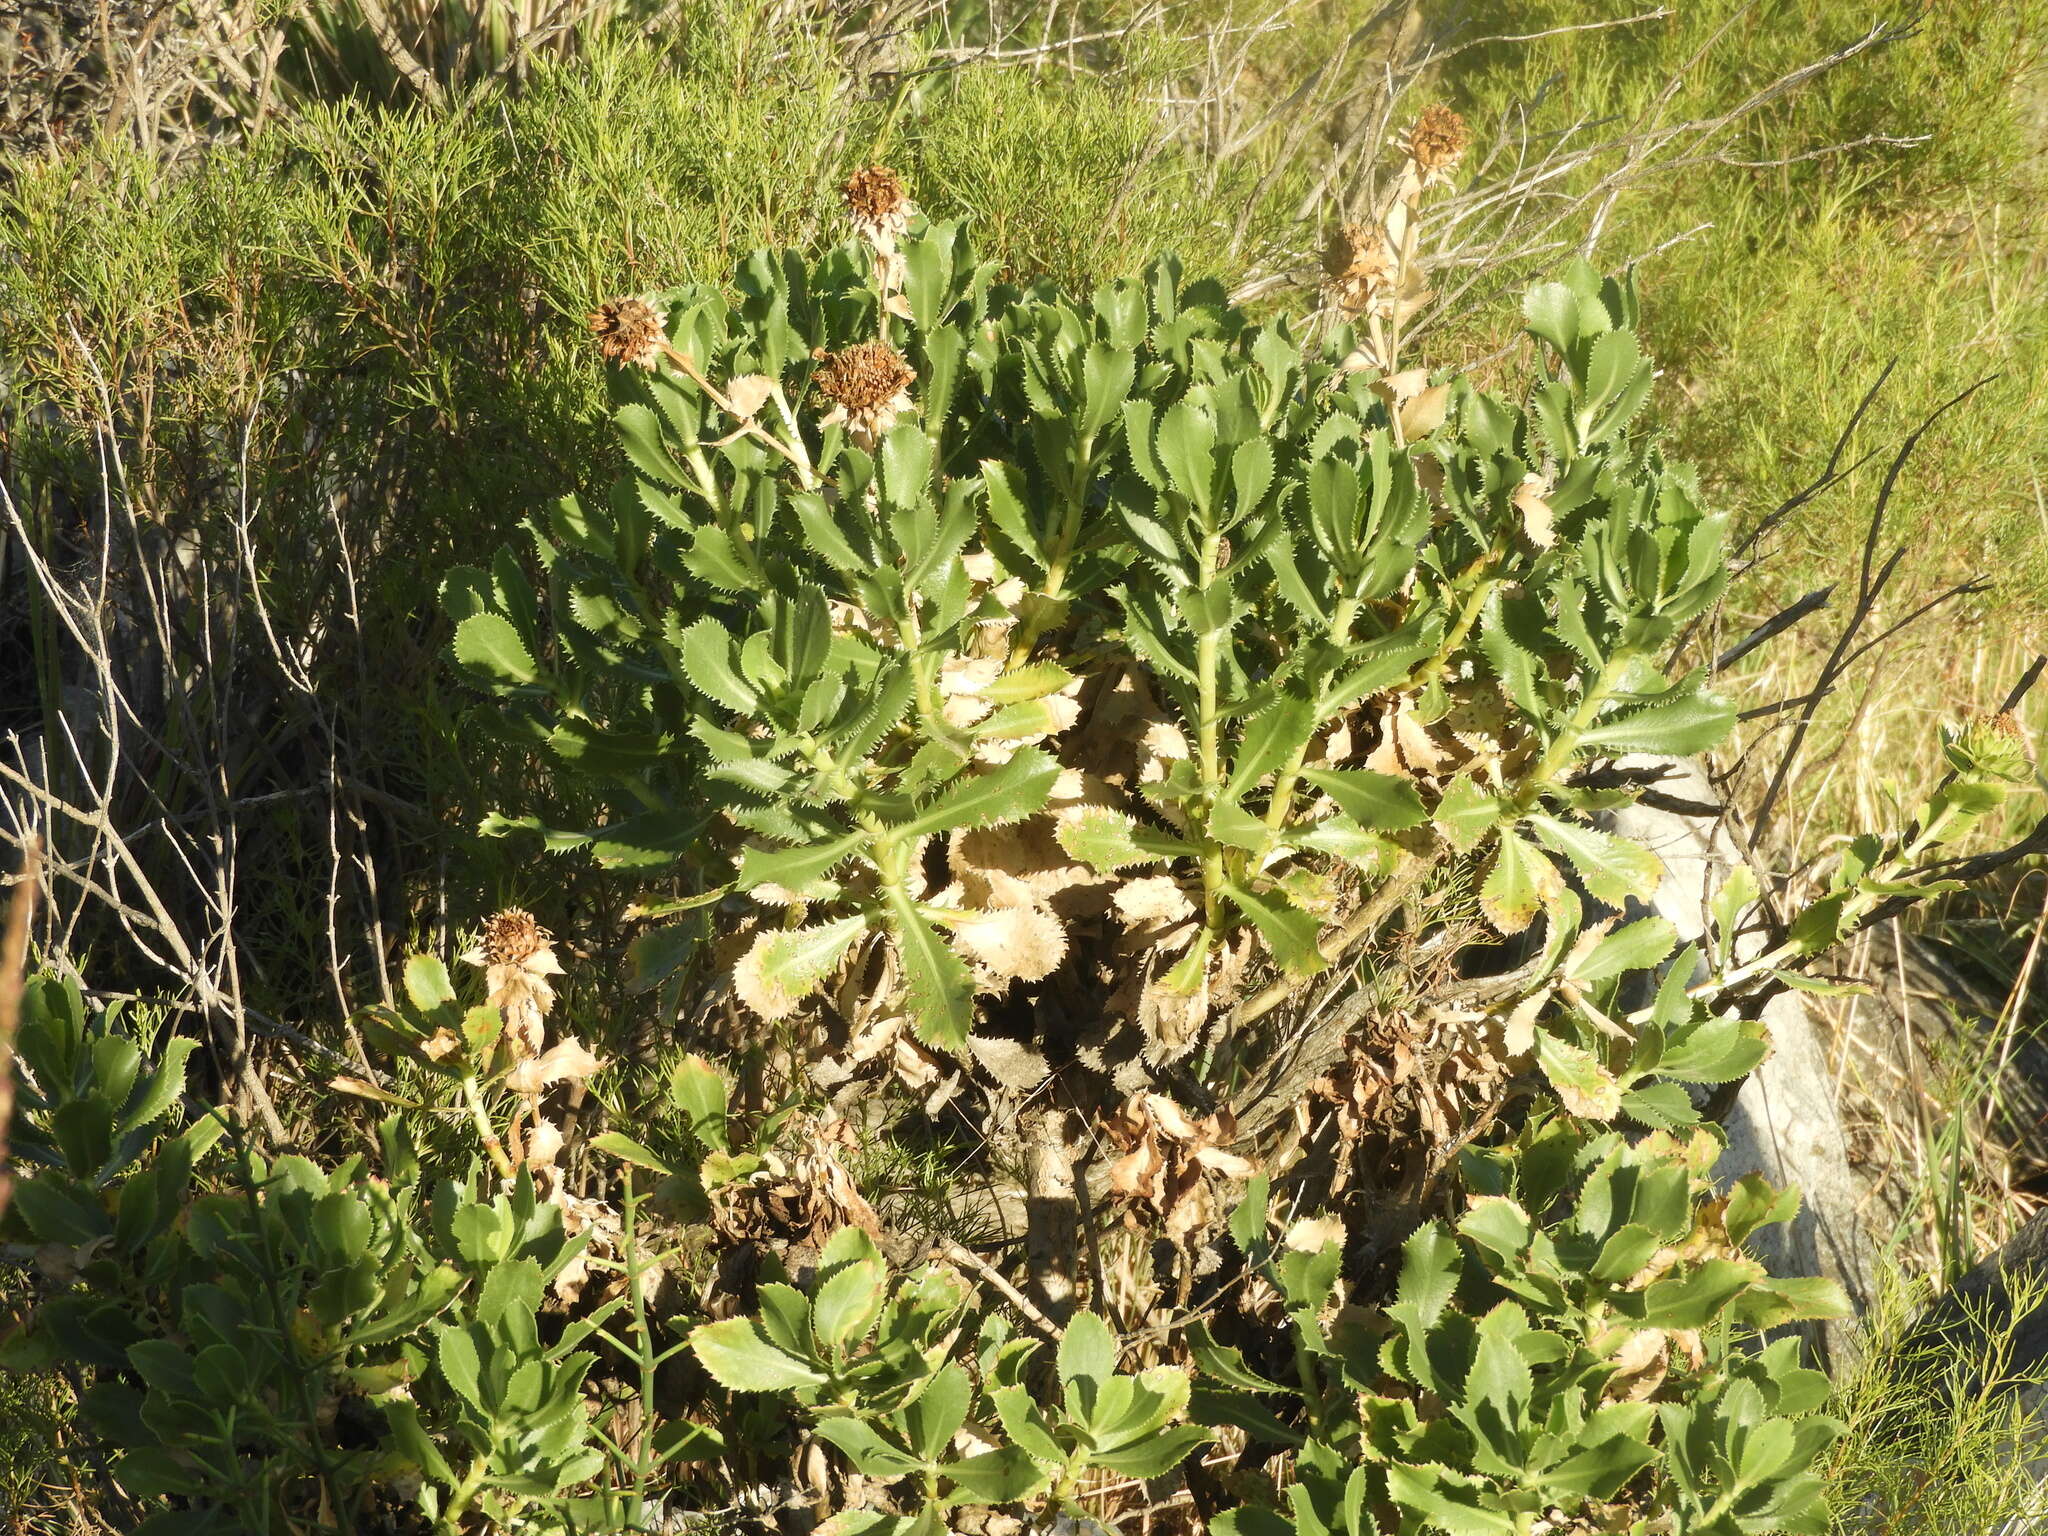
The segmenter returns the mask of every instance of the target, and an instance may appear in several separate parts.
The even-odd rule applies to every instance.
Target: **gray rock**
[[[1798,1188],[1803,1202],[1794,1222],[1763,1230],[1754,1242],[1758,1257],[1779,1277],[1823,1275],[1840,1283],[1861,1312],[1872,1296],[1869,1260],[1879,1247],[1859,1216],[1864,1187],[1851,1167],[1828,1056],[1811,1015],[1798,993],[1785,993],[1769,1002],[1764,1013],[1773,1053],[1743,1084],[1733,1109],[1722,1122],[1729,1144],[1714,1173],[1723,1188],[1755,1172],[1776,1186]],[[1656,800],[1689,808],[1683,811],[1640,802],[1613,813],[1614,830],[1653,849],[1664,863],[1665,876],[1652,905],[1689,942],[1707,931],[1709,905],[1742,856],[1704,767],[1696,760],[1631,757],[1621,765],[1630,769],[1665,768]],[[1815,1331],[1815,1342],[1837,1370],[1854,1355],[1854,1323],[1827,1324]]]

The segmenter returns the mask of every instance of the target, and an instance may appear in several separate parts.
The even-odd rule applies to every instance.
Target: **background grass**
[[[1753,520],[1820,469],[1858,396],[1896,365],[1857,445],[1888,447],[1948,398],[1987,376],[1993,380],[1927,437],[1893,496],[1886,538],[1909,552],[1881,625],[1949,584],[1982,575],[1996,583],[1984,600],[1951,608],[1880,654],[1870,674],[1882,686],[1848,693],[1831,705],[1790,843],[1795,858],[1879,814],[1888,789],[1929,771],[1935,723],[1962,704],[1994,705],[2037,647],[2048,586],[2048,513],[2039,476],[2048,446],[2048,263],[2044,261],[2043,47],[2048,44],[2048,8],[2033,0],[2008,5],[1929,3],[1888,14],[1841,4],[1704,1],[1653,24],[1489,49],[1457,72],[1456,89],[1477,113],[1500,112],[1553,77],[1576,115],[1634,120],[1674,70],[1685,84],[1663,110],[1699,116],[1886,19],[1911,22],[1913,34],[1757,113],[1718,146],[1728,163],[1706,163],[1654,195],[1621,199],[1601,245],[1611,258],[1672,244],[1645,267],[1648,339],[1665,372],[1659,401],[1682,452],[1700,464],[1732,509]],[[1860,553],[1856,515],[1874,496],[1888,453],[1784,524],[1735,598],[1746,614],[1763,615],[1800,593],[1850,577]],[[1827,632],[1816,623],[1808,640],[1770,648],[1745,674],[1759,696],[1793,692]],[[1514,30],[1535,31],[1584,19],[1583,7],[1513,6]]]

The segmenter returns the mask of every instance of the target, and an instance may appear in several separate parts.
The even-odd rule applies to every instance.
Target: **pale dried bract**
[[[510,1056],[516,1061],[537,1055],[544,1046],[544,1021],[554,1005],[555,992],[548,978],[563,972],[552,946],[552,935],[523,909],[504,909],[486,920],[480,941],[463,954],[464,961],[486,968],[487,1004],[498,1009],[504,1021],[504,1040]]]
[[[1387,314],[1392,310],[1397,290],[1398,260],[1382,229],[1370,223],[1348,222],[1333,228],[1326,239],[1322,260],[1328,295],[1337,308],[1349,314]]]

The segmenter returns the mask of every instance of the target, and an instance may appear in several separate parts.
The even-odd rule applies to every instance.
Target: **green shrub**
[[[1472,1194],[1456,1227],[1428,1222],[1406,1241],[1398,1286],[1382,1307],[1345,1282],[1343,1223],[1325,1216],[1274,1232],[1267,1179],[1255,1179],[1228,1223],[1258,1303],[1174,1331],[1191,1362],[1120,1373],[1117,1333],[1092,1312],[1069,1318],[1049,1362],[1007,1309],[980,1309],[957,1271],[931,1265],[894,1281],[873,1239],[850,1223],[825,1243],[803,1288],[764,1276],[755,1313],[680,1331],[650,1309],[652,1252],[634,1249],[635,1196],[606,1257],[543,1167],[524,1168],[493,1197],[466,1179],[427,1180],[400,1116],[383,1122],[376,1179],[359,1156],[326,1170],[301,1157],[257,1158],[211,1114],[181,1129],[185,1042],[146,1062],[119,1016],[88,1013],[77,988],[42,979],[29,985],[19,1046],[32,1084],[18,1146],[34,1167],[11,1222],[35,1242],[49,1293],[5,1352],[8,1367],[83,1372],[80,1423],[115,1451],[111,1473],[127,1499],[166,1502],[138,1531],[352,1528],[406,1505],[451,1533],[473,1512],[540,1531],[641,1529],[654,1490],[691,1464],[740,1453],[741,1426],[753,1424],[757,1453],[800,1425],[885,1495],[844,1509],[836,1530],[936,1533],[954,1509],[1033,1505],[1076,1511],[1101,1478],[1161,1479],[1222,1431],[1292,1452],[1294,1473],[1213,1522],[1237,1534],[1532,1531],[1593,1518],[1605,1529],[1716,1533],[1819,1530],[1824,1508],[1809,1467],[1840,1427],[1814,1413],[1827,1389],[1788,1339],[1751,1354],[1755,1331],[1843,1306],[1827,1283],[1768,1281],[1740,1243],[1797,1206],[1752,1179],[1708,1199],[1716,1137],[1638,1141],[1538,1115],[1510,1142],[1465,1157]],[[772,1411],[660,1392],[658,1367],[686,1348],[726,1392],[778,1396]],[[707,1141],[725,1144],[725,1084],[700,1063],[680,1086]],[[584,1387],[592,1369],[638,1383],[638,1398],[595,1410]],[[447,1003],[421,973],[427,1015]]]
[[[145,802],[180,826],[214,811],[217,765],[251,808],[237,825],[242,856],[281,875],[267,893],[245,886],[234,912],[238,943],[267,956],[249,1000],[281,1019],[330,1006],[335,986],[313,959],[332,950],[346,976],[372,979],[445,895],[462,915],[533,895],[525,874],[463,834],[494,800],[551,792],[462,719],[466,703],[431,660],[445,642],[431,596],[442,571],[509,536],[532,510],[609,478],[597,417],[603,379],[574,334],[584,313],[618,289],[718,272],[754,245],[814,242],[833,205],[832,188],[887,125],[929,149],[985,219],[1018,235],[990,253],[1026,275],[1048,260],[1078,283],[1134,263],[1140,245],[1194,242],[1170,219],[1173,155],[1151,161],[1155,188],[1123,224],[1105,215],[1128,159],[1149,143],[1147,109],[1095,81],[1074,81],[1075,112],[1033,139],[1012,130],[1013,160],[972,177],[940,150],[976,137],[1021,84],[971,68],[937,77],[892,111],[823,34],[755,6],[705,2],[682,10],[657,42],[619,31],[594,35],[576,58],[536,58],[518,90],[494,86],[448,112],[308,100],[252,138],[164,164],[105,143],[15,168],[0,229],[0,348],[8,356],[9,494],[59,586],[102,563],[93,536],[109,528],[138,547],[115,552],[108,606],[152,638],[129,646],[122,679],[172,755],[172,771],[121,786],[120,821]],[[81,686],[79,649],[10,558],[0,654],[0,727],[52,733],[62,690]],[[133,956],[102,963],[105,984],[153,988],[162,975]],[[85,796],[109,744],[88,740],[83,769],[52,787]],[[161,891],[185,881],[176,857],[139,852]],[[331,911],[286,893],[333,886],[342,898]],[[241,593],[233,622],[205,594]],[[204,686],[188,662],[209,655]]]
[[[1832,944],[2026,772],[1995,730],[1956,750],[1957,781],[1896,847],[1868,839],[1830,893],[1755,956],[1731,948],[1754,883],[1732,885],[1714,958],[1725,978],[1688,987],[1697,956],[1625,1027],[1562,999],[1671,955],[1668,923],[1593,924],[1575,949],[1585,902],[1616,910],[1656,889],[1656,858],[1587,820],[1631,795],[1579,782],[1591,760],[1710,748],[1732,719],[1697,671],[1667,679],[1658,658],[1723,591],[1723,519],[1706,513],[1692,476],[1627,429],[1650,389],[1631,289],[1583,269],[1531,292],[1525,310],[1546,362],[1522,406],[1458,380],[1372,379],[1345,325],[1304,349],[1284,320],[1259,327],[1167,262],[1076,305],[1051,288],[999,285],[954,224],[921,224],[893,202],[867,246],[837,249],[816,266],[760,252],[736,273],[737,303],[705,287],[608,304],[594,322],[613,362],[614,429],[630,471],[605,498],[568,498],[531,530],[548,580],[536,592],[510,548],[446,581],[456,660],[504,699],[510,735],[546,747],[558,777],[587,783],[607,814],[586,828],[495,814],[485,827],[676,881],[653,905],[681,919],[636,941],[634,984],[678,997],[714,901],[747,897],[754,941],[730,971],[730,990],[762,1020],[781,1020],[884,940],[918,1040],[939,1051],[962,1050],[986,998],[1100,966],[1141,978],[1104,998],[1148,1061],[1190,1056],[1222,1086],[1260,1014],[1372,927],[1420,866],[1485,850],[1478,904],[1503,935],[1548,915],[1546,958],[1529,990],[1539,1062],[1573,1112],[1681,1124],[1693,1114],[1682,1084],[1741,1076],[1762,1047],[1714,1002]],[[1240,1011],[1251,938],[1276,990]]]

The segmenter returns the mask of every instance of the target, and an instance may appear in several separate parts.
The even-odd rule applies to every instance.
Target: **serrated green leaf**
[[[1676,930],[1662,917],[1651,917],[1626,925],[1602,938],[1584,955],[1571,962],[1570,973],[1575,980],[1589,983],[1605,981],[1629,972],[1650,970],[1662,963],[1677,946]]]
[[[698,1326],[688,1337],[688,1346],[703,1367],[718,1382],[732,1391],[777,1392],[818,1385],[827,1379],[822,1370],[773,1344],[756,1319],[737,1318]]]
[[[1050,1477],[1022,1446],[1012,1445],[983,1452],[945,1464],[942,1473],[954,1483],[957,1499],[992,1506],[1024,1500],[1041,1491]],[[1047,1460],[1063,1459],[1056,1456]]]
[[[1063,666],[1052,662],[1039,662],[1004,672],[978,691],[977,696],[993,705],[1002,706],[1036,700],[1059,692],[1074,682],[1076,675]]]
[[[652,928],[634,937],[627,949],[625,979],[627,993],[634,995],[652,990],[683,967],[698,947],[699,933],[696,924],[685,923]]]
[[[631,1164],[671,1177],[679,1171],[673,1163],[621,1132],[608,1131],[591,1138],[589,1144],[593,1149]]]
[[[758,967],[764,980],[790,999],[800,999],[813,993],[838,964],[853,941],[867,928],[867,916],[857,913],[834,921],[775,933],[758,950]]]
[[[613,416],[621,446],[634,466],[651,479],[679,487],[689,485],[689,477],[670,454],[664,441],[661,421],[648,406],[635,402],[618,407]]]
[[[685,675],[693,687],[713,701],[738,714],[751,714],[758,706],[758,694],[734,666],[732,635],[715,619],[705,615],[682,632],[678,651]]]
[[[889,830],[895,837],[910,838],[947,831],[994,826],[1020,820],[1043,809],[1061,769],[1050,755],[1034,747],[1016,751],[1006,763],[972,777],[956,778],[938,798]]]
[[[1251,919],[1282,968],[1297,976],[1311,975],[1327,967],[1328,962],[1317,947],[1322,927],[1315,918],[1277,894],[1255,894],[1232,882],[1224,887],[1225,897]]]
[[[457,625],[452,646],[457,663],[504,686],[522,686],[535,682],[539,676],[539,669],[520,634],[510,621],[494,612],[474,613]]]
[[[1480,891],[1480,906],[1488,921],[1503,934],[1521,933],[1544,907],[1557,898],[1564,889],[1563,877],[1547,855],[1516,832],[1503,831]]]
[[[1581,745],[1608,753],[1642,752],[1685,757],[1709,750],[1724,741],[1736,721],[1734,707],[1725,699],[1702,688],[1679,685],[1670,694],[1638,707],[1620,709],[1608,715],[1581,736]]]
[[[1459,1484],[1471,1480],[1455,1478],[1448,1470],[1436,1464],[1391,1462],[1387,1468],[1388,1493],[1398,1507],[1424,1516],[1431,1528],[1453,1536],[1512,1536],[1517,1527],[1513,1516],[1482,1504],[1488,1494]]]
[[[1561,356],[1568,355],[1577,339],[1579,329],[1577,297],[1562,283],[1550,282],[1533,286],[1524,298],[1523,311],[1527,328],[1532,334],[1545,341]]]
[[[726,531],[712,524],[697,529],[690,545],[682,554],[683,563],[689,571],[710,586],[734,594],[758,592],[762,590],[761,578],[741,553],[738,545]]]
[[[740,868],[735,883],[740,890],[749,891],[770,883],[798,893],[803,891],[861,849],[867,840],[866,832],[854,831],[813,844],[785,849],[771,849],[752,844],[742,850]]]
[[[1621,1086],[1614,1076],[1588,1051],[1545,1030],[1537,1030],[1536,1051],[1538,1062],[1566,1112],[1577,1117],[1605,1122],[1613,1119],[1621,1108]]]
[[[919,1471],[924,1462],[885,1441],[873,1427],[856,1418],[834,1416],[820,1418],[814,1426],[815,1433],[844,1453],[858,1471],[869,1476],[891,1481]]]
[[[415,954],[407,958],[404,970],[404,983],[409,1002],[421,1013],[430,1014],[454,1005],[457,1001],[456,994],[445,965],[435,955]]]
[[[165,1045],[161,1061],[140,1092],[130,1101],[114,1129],[117,1138],[126,1136],[160,1119],[174,1107],[185,1086],[186,1064],[200,1042],[187,1037],[173,1037]]]
[[[1446,785],[1431,819],[1439,834],[1457,852],[1469,852],[1478,847],[1507,813],[1501,798],[1488,791],[1469,775],[1459,775]]]
[[[1160,1430],[1131,1445],[1108,1451],[1096,1451],[1088,1458],[1093,1464],[1123,1476],[1148,1479],[1162,1476],[1213,1437],[1209,1429],[1191,1425],[1179,1425]]]
[[[1397,831],[1419,826],[1429,817],[1412,782],[1395,776],[1364,769],[1306,769],[1301,777],[1323,790],[1345,815],[1361,827],[1381,831]]]
[[[905,997],[916,1035],[927,1044],[949,1051],[964,1049],[973,1019],[973,979],[966,965],[921,916],[902,887],[890,887],[886,895],[891,931],[895,936],[904,979]]]
[[[938,1370],[901,1411],[901,1417],[911,1449],[928,1461],[936,1461],[949,1446],[966,1420],[973,1399],[973,1385],[965,1370],[958,1364],[949,1363]]]
[[[1244,722],[1223,797],[1234,802],[1252,790],[1264,776],[1298,761],[1317,724],[1311,701],[1291,694],[1285,695],[1270,708]]]
[[[826,1350],[838,1352],[859,1341],[873,1325],[886,1299],[886,1269],[880,1258],[859,1260],[838,1269],[819,1285],[813,1303],[813,1325],[818,1343]]]
[[[1085,806],[1060,818],[1056,831],[1057,840],[1068,855],[1103,873],[1112,873],[1133,866],[1163,862],[1195,854],[1196,848],[1182,839],[1136,822],[1128,815],[1108,807]]]
[[[1528,816],[1527,822],[1544,844],[1569,860],[1591,896],[1611,907],[1622,907],[1632,900],[1647,900],[1654,895],[1663,877],[1663,864],[1656,854],[1643,845],[1616,835],[1541,814]]]

